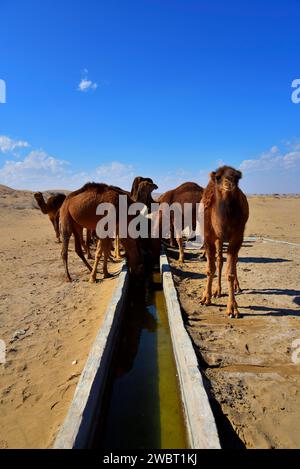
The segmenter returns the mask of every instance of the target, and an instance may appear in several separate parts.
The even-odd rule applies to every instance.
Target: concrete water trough
[[[106,312],[104,321],[92,347],[74,394],[68,413],[55,441],[54,448],[77,448],[100,447],[108,448],[120,447],[132,449],[135,442],[143,447],[156,449],[171,448],[172,441],[167,433],[178,432],[165,422],[169,418],[173,421],[175,412],[182,414],[184,441],[185,447],[196,449],[220,448],[219,438],[214,418],[204,386],[194,349],[183,322],[179,303],[172,276],[166,255],[162,254],[160,258],[161,281],[163,287],[162,300],[165,304],[165,318],[156,314],[151,318],[156,304],[146,305],[146,313],[157,327],[152,327],[147,331],[143,325],[138,332],[135,324],[133,332],[136,336],[136,343],[133,348],[135,357],[131,357],[132,365],[128,379],[125,372],[120,372],[120,365],[117,361],[118,349],[122,341],[123,327],[127,317],[126,304],[129,293],[129,277],[127,266],[123,265],[115,291]],[[120,441],[112,442],[116,436],[114,430],[111,435],[99,434],[99,422],[108,421],[107,427],[119,428],[119,433],[125,429],[126,437],[119,447]],[[165,380],[175,382],[176,392],[168,395],[179,394],[177,408],[173,406],[166,394]],[[148,394],[145,407],[153,405],[159,409],[156,421],[151,417],[157,411],[140,412],[144,401],[137,402],[137,396]],[[141,438],[140,424],[147,427],[147,433],[155,432],[155,438],[149,438],[143,443],[134,437],[134,425],[137,425],[136,434]],[[169,340],[174,367],[165,364],[166,344]],[[145,393],[140,391],[141,381],[145,381]],[[128,447],[128,435],[130,431],[133,435]],[[168,370],[169,377],[160,376]],[[144,370],[143,363],[147,367],[149,362],[151,368]],[[177,435],[176,445],[182,444]],[[155,398],[159,400],[158,405],[154,404]],[[114,368],[118,369],[113,379]],[[165,411],[165,406],[170,406],[169,411]],[[175,421],[181,421],[177,414]],[[161,304],[161,300],[156,299],[157,304]],[[165,354],[162,360],[159,354]],[[171,381],[170,372],[174,375]],[[108,412],[114,415],[107,417]],[[160,429],[152,428],[161,425]],[[112,385],[114,378],[117,383]],[[141,413],[133,415],[135,411]],[[123,412],[127,415],[119,416]],[[128,403],[131,398],[134,402]]]

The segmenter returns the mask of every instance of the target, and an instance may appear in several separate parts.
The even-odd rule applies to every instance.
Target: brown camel
[[[213,278],[216,270],[216,249],[217,251],[218,275],[219,279],[215,296],[221,295],[221,277],[223,261],[222,247],[224,242],[228,242],[227,257],[227,277],[229,293],[229,297],[227,307],[227,315],[230,317],[238,317],[239,315],[237,303],[235,299],[235,289],[239,288],[237,277],[237,269],[238,253],[243,241],[244,229],[249,216],[249,209],[247,199],[238,186],[242,173],[229,166],[222,166],[217,171],[210,173],[210,180],[208,185],[204,191],[202,200],[204,205],[204,241],[207,258],[207,284],[201,300],[201,304],[210,305],[211,303]]]
[[[158,189],[157,185],[152,182],[154,181],[150,178],[146,178],[139,176],[134,179],[132,185],[131,192],[125,191],[123,192],[130,195],[131,199],[136,202],[140,202],[145,204],[149,210],[151,207],[151,203],[154,202],[152,195],[152,191]],[[114,258],[117,260],[121,258],[120,252],[120,248],[119,237],[117,233],[115,240]]]
[[[67,195],[60,193],[51,196],[45,201],[42,192],[36,192],[34,196],[43,214],[47,214],[52,224],[56,234],[57,241],[60,243],[59,220],[59,211]]]
[[[135,192],[135,196],[134,200],[137,202],[140,202],[146,205],[148,209],[148,212],[151,208],[151,204],[155,202],[153,198],[152,197],[152,191],[158,189],[158,186],[155,184],[153,182],[150,178],[143,178],[143,180],[139,183],[137,188]]]
[[[116,210],[116,231],[118,231],[119,215],[119,195],[127,195],[127,205],[133,203],[129,196],[125,192],[118,188],[105,184],[91,183],[87,183],[80,189],[71,193],[66,197],[65,201],[60,210],[61,230],[63,239],[62,254],[65,270],[67,280],[72,281],[68,269],[68,247],[70,236],[74,233],[75,243],[75,251],[90,271],[93,270],[85,258],[81,247],[80,238],[80,233],[83,227],[92,230],[96,230],[97,223],[103,218],[103,215],[97,215],[96,210],[99,204],[104,203],[108,203],[113,204]],[[138,241],[127,236],[121,240],[124,247],[130,272],[137,275],[141,274],[143,270],[141,253]],[[98,263],[101,253],[101,247],[104,252],[104,259],[106,265],[111,248],[112,238],[101,240],[97,247],[97,252],[95,258],[95,263]],[[128,216],[128,224],[132,218]],[[107,275],[107,266],[104,269]]]
[[[137,193],[139,186],[141,182],[145,181],[151,184],[151,183],[154,184],[152,179],[150,178],[146,178],[139,176],[137,176],[133,181],[131,190],[130,195],[133,201],[137,201]],[[151,189],[154,190],[154,189],[155,188]],[[157,186],[156,187],[157,189]]]
[[[193,224],[192,229],[195,230],[196,226],[197,204],[201,201],[203,193],[203,188],[197,184],[193,182],[187,182],[182,184],[176,188],[165,193],[160,196],[158,200],[159,204],[164,202],[170,205],[174,203],[179,203],[182,208],[183,213],[184,204],[188,203],[192,204],[192,222]],[[182,237],[177,234],[176,238],[179,248],[179,263],[184,263],[184,256],[183,241]],[[173,246],[175,245],[174,240],[174,231],[173,214],[171,214],[170,227],[170,245]],[[183,218],[183,229],[185,228]]]

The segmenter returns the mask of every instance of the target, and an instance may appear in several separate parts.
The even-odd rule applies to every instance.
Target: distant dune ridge
[[[20,190],[14,189],[4,185],[0,185],[0,207],[9,207],[20,210],[36,208],[37,209],[39,208],[36,201],[33,196],[34,191],[28,190]],[[58,193],[62,193],[67,194],[71,191],[63,190],[47,190],[42,192],[46,199],[51,195]]]

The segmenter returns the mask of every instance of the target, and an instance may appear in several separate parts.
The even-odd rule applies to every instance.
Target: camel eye
[[[218,174],[216,177],[217,182],[220,182],[221,178],[220,174],[219,176]]]

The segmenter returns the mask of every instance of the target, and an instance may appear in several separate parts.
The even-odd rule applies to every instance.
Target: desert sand
[[[30,191],[16,191],[0,185],[0,232],[1,238],[0,257],[1,261],[0,284],[0,336],[7,344],[7,362],[0,365],[0,448],[46,448],[51,446],[67,411],[90,348],[102,321],[117,278],[101,281],[94,285],[88,284],[88,272],[71,247],[70,258],[70,271],[75,281],[70,284],[65,282],[60,254],[60,245],[56,244],[53,229],[47,217],[37,210]],[[230,447],[267,448],[287,448],[300,447],[300,365],[292,362],[292,341],[300,338],[300,246],[264,242],[259,239],[246,242],[240,252],[239,277],[243,291],[237,298],[243,318],[236,320],[225,319],[226,296],[214,301],[214,306],[200,307],[199,300],[205,281],[205,263],[199,261],[197,252],[189,251],[183,269],[177,264],[177,250],[169,250],[175,280],[188,330],[198,353],[208,391],[219,426],[222,443]],[[246,236],[266,237],[300,244],[299,197],[260,197],[249,197],[250,213]],[[118,272],[120,264],[110,263],[110,272]],[[223,291],[227,291],[224,272]]]
[[[206,386],[219,427],[222,444],[228,447],[241,448],[300,448],[300,363],[293,362],[293,341],[300,338],[300,199],[296,197],[250,197],[250,218],[247,225],[246,236],[264,237],[299,244],[298,246],[281,243],[264,242],[260,239],[245,242],[240,252],[238,271],[242,293],[236,296],[242,318],[234,320],[226,318],[227,289],[225,272],[226,262],[223,269],[223,298],[213,299],[213,306],[201,306],[199,302],[205,283],[206,263],[199,261],[197,252],[188,251],[186,255],[187,260],[182,270],[178,263],[178,251],[168,249],[176,285],[188,331],[193,341],[203,372]]]
[[[1,261],[0,284],[0,338],[6,342],[7,348],[6,364],[0,364],[0,448],[44,448],[51,447],[56,434],[66,414],[81,372],[84,366],[89,350],[103,319],[107,305],[118,278],[107,279],[94,285],[88,283],[88,271],[74,252],[72,243],[70,251],[70,272],[74,279],[74,283],[66,283],[63,276],[63,268],[60,256],[60,245],[56,243],[54,231],[47,216],[35,208],[31,191],[15,191],[0,185],[0,234],[1,238],[0,257]],[[119,272],[120,263],[110,263],[109,268],[110,272]],[[98,273],[98,278],[102,279],[102,274]]]

